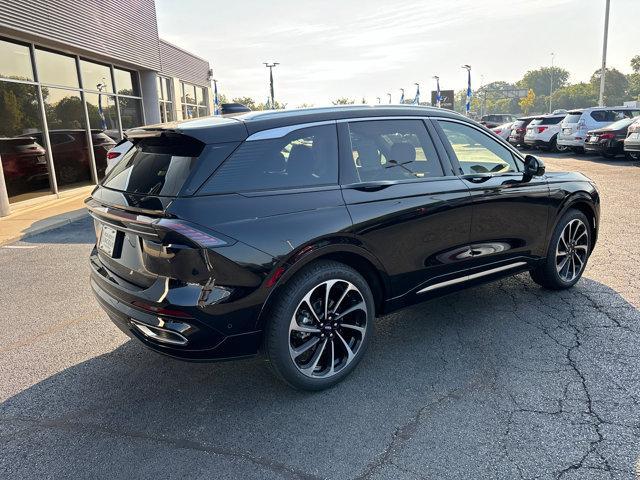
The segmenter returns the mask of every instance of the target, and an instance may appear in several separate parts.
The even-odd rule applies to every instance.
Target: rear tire
[[[579,280],[583,273],[591,251],[591,231],[588,220],[585,214],[578,210],[570,209],[565,213],[556,226],[547,250],[547,255],[542,264],[530,272],[531,278],[542,287],[554,290],[560,290],[570,288]]]
[[[275,374],[292,387],[303,390],[316,391],[331,387],[347,377],[362,359],[373,333],[373,320],[375,316],[374,299],[370,288],[365,279],[355,270],[341,263],[323,260],[310,264],[289,280],[280,292],[270,312],[270,320],[265,333],[265,353]]]
[[[579,154],[584,154],[585,152],[583,147],[571,147],[571,149],[574,153]]]
[[[633,161],[640,160],[640,152],[625,152],[625,158],[628,160]]]
[[[617,155],[617,154],[613,152],[609,152],[605,150],[601,153],[604,158],[611,159],[615,158]]]

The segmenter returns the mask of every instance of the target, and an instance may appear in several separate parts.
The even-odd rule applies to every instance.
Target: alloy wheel
[[[561,279],[566,282],[571,282],[579,276],[584,268],[587,260],[588,250],[588,228],[582,220],[578,219],[572,219],[564,228],[559,238],[556,250],[556,269]]]
[[[306,294],[296,308],[289,327],[289,350],[292,361],[301,373],[311,378],[327,378],[337,374],[351,363],[361,348],[367,331],[368,311],[364,297],[357,287],[348,281],[340,279],[331,279],[316,285]]]

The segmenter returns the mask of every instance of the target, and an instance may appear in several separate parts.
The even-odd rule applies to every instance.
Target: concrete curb
[[[35,228],[31,227],[27,230],[15,235],[0,240],[0,246],[3,246],[20,241],[44,232],[55,229],[83,218],[88,215],[88,211],[83,209],[79,211],[74,211],[39,221],[40,225]]]

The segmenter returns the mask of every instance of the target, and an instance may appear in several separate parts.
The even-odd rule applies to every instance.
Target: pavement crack
[[[78,423],[49,419],[36,419],[28,417],[6,417],[0,417],[0,422],[7,423],[25,423],[41,429],[59,429],[69,431],[89,431],[111,436],[150,441],[167,445],[173,448],[198,451],[219,456],[244,460],[267,469],[288,479],[295,480],[320,480],[324,478],[303,471],[289,465],[256,455],[249,452],[220,447],[205,441],[193,440],[182,438],[175,438],[160,434],[154,435],[143,432],[109,428],[97,424]]]

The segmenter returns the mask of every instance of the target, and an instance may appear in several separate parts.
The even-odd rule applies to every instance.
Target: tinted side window
[[[279,189],[336,184],[338,180],[338,156],[336,125],[324,125],[296,130],[282,138],[251,141],[244,142],[222,165],[202,188],[201,193],[221,193],[273,189]]]
[[[516,161],[510,150],[505,147],[495,140],[472,127],[454,122],[438,121],[451,145],[460,164],[463,174],[517,172],[519,169]]]
[[[593,111],[590,115],[595,121],[600,122],[611,122],[624,117],[616,117],[616,114],[612,111]]]
[[[373,121],[353,122],[349,124],[352,157],[359,180],[363,182],[382,180],[397,180],[436,177],[443,176],[443,171],[436,153],[432,145],[423,122],[419,120],[371,120]]]

